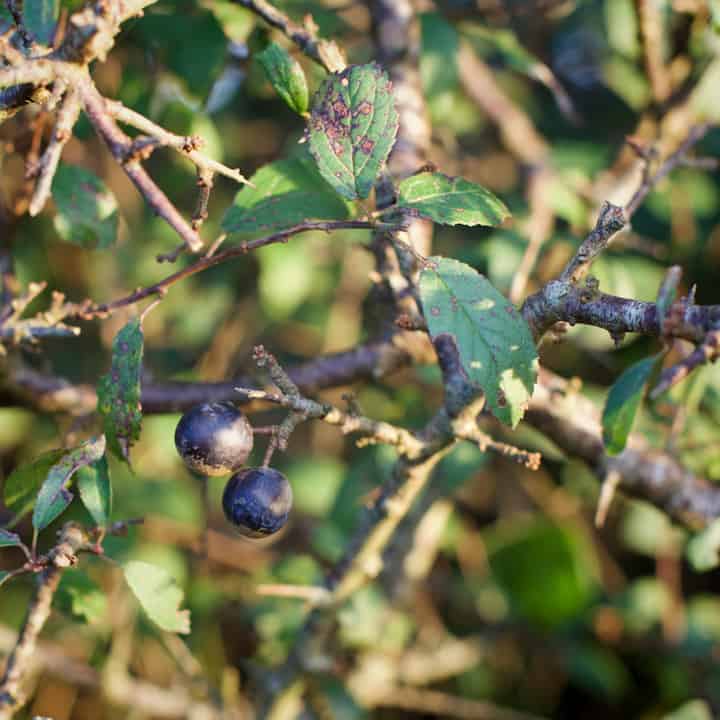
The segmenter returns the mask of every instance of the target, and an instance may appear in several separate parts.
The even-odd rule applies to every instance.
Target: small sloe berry
[[[191,470],[205,476],[219,476],[229,474],[239,469],[246,461],[253,447],[253,430],[247,418],[231,402],[216,402],[195,406],[185,413],[178,423],[175,434],[175,442],[177,450],[187,467]]]
[[[225,488],[222,501],[223,509],[227,518],[242,535],[255,538],[268,536],[280,530],[286,522],[292,506],[292,489],[286,477],[280,472],[272,468],[260,467],[256,468],[246,468],[233,475],[229,480]]]

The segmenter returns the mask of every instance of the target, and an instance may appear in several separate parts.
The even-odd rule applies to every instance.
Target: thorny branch
[[[81,527],[73,523],[67,523],[60,532],[57,545],[51,549],[44,560],[45,567],[37,576],[37,585],[34,596],[30,603],[18,640],[8,658],[4,675],[0,681],[0,720],[8,720],[25,701],[22,683],[36,649],[38,637],[49,615],[52,602],[64,570],[77,562],[77,553],[82,550],[91,548],[90,538]]]
[[[536,467],[538,456],[498,442],[477,428],[484,398],[465,376],[453,341],[437,340],[434,347],[443,376],[446,401],[424,428],[416,433],[311,400],[301,393],[322,387],[343,384],[362,377],[378,377],[410,363],[428,359],[416,343],[401,342],[425,333],[384,333],[379,341],[284,372],[269,354],[258,353],[282,393],[243,390],[248,399],[275,403],[292,411],[287,436],[301,419],[315,418],[398,448],[398,462],[365,514],[355,538],[324,583],[323,606],[313,610],[274,688],[289,687],[301,673],[312,671],[335,607],[383,569],[383,549],[430,479],[434,467],[459,439],[467,439]],[[194,162],[206,194],[216,173],[243,182],[240,173],[200,154],[197,140],[172,134],[137,113],[101,96],[86,70],[91,60],[105,58],[122,23],[151,2],[118,2],[111,12],[99,5],[74,14],[64,41],[58,49],[33,59],[13,58],[0,70],[1,112],[8,112],[30,100],[45,102],[45,88],[66,83],[51,140],[43,155],[30,211],[33,215],[44,206],[60,155],[82,106],[97,132],[152,208],[176,230],[189,249],[196,251],[203,245],[197,231],[208,198],[203,193],[195,219],[189,224],[142,168],[142,160],[158,146],[171,146]],[[646,303],[604,294],[589,273],[592,263],[629,220],[654,186],[672,171],[710,128],[700,124],[654,174],[647,172],[639,189],[624,208],[606,202],[594,228],[560,276],[527,299],[522,310],[537,340],[557,322],[586,323],[607,329],[615,339],[630,331],[665,338],[682,337],[700,345],[664,382],[667,386],[700,364],[717,358],[720,332],[720,306],[698,307],[689,300],[677,301],[666,315],[659,303]],[[562,381],[544,373],[526,417],[569,454],[585,459],[603,477],[616,472],[622,489],[647,499],[689,527],[706,524],[720,514],[720,491],[685,470],[668,454],[649,449],[636,439],[616,458],[605,456],[594,409],[572,393]],[[418,79],[417,42],[409,4],[371,2],[377,46],[402,94],[401,129],[394,158],[400,176],[421,166],[430,141]],[[0,687],[0,704],[14,709],[23,699],[19,688],[24,658],[33,652],[66,558],[72,558],[86,540],[70,541],[79,531],[67,525],[60,543],[70,547],[41,572],[39,588]],[[306,231],[350,228],[379,229],[378,224],[365,221],[301,223],[300,225],[203,258],[152,285],[105,304],[76,305],[66,316],[97,317],[165,292],[174,283],[252,250]],[[390,286],[397,309],[420,313],[418,304],[398,302],[400,297],[414,299],[416,266],[394,234],[398,228],[380,228],[373,242],[380,280]],[[336,45],[318,39],[313,23],[296,24],[264,0],[235,0],[286,35],[310,57],[331,71],[341,69],[345,63]],[[507,145],[527,163],[546,170],[547,145],[499,90],[484,104],[503,130]],[[24,391],[44,407],[93,409],[94,392],[22,369],[12,372],[7,383],[10,392]],[[218,384],[146,384],[142,394],[146,412],[176,409],[215,397],[232,397],[237,380]],[[419,221],[410,230],[410,246],[430,248],[430,226]],[[489,69],[467,61],[478,72],[465,85],[493,87]],[[64,333],[60,323],[46,327],[26,325],[30,336]],[[532,266],[544,232],[532,244],[518,296]],[[0,333],[16,335],[20,317],[4,318]],[[117,122],[135,127],[149,137],[132,140],[118,127]],[[658,100],[666,94],[656,77],[652,85]],[[16,16],[16,23],[26,45],[32,43]]]

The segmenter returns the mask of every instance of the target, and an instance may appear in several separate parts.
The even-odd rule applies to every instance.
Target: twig
[[[78,119],[81,107],[78,96],[74,89],[70,88],[65,95],[58,109],[56,120],[49,143],[40,160],[40,168],[38,177],[28,209],[30,215],[35,216],[42,211],[49,197],[53,180],[64,148],[72,136],[72,130]]]
[[[543,720],[540,716],[510,709],[485,701],[474,700],[455,696],[435,690],[403,686],[397,687],[382,697],[377,704],[380,707],[396,708],[426,715],[433,715],[444,718],[457,718],[465,720]]]
[[[676,150],[664,160],[655,173],[646,176],[638,189],[624,208],[626,219],[630,219],[645,200],[647,196],[657,185],[663,179],[674,169],[685,161],[687,152],[704,137],[713,126],[713,123],[701,123],[691,128],[686,138]]]
[[[12,16],[18,32],[25,48],[30,48],[34,43],[34,38],[25,26],[23,16],[23,0],[5,0],[6,7]]]
[[[198,169],[199,179],[206,181],[215,173],[222,175],[242,184],[249,183],[237,168],[230,168],[221,163],[206,156],[199,149],[202,145],[202,139],[197,136],[180,136],[168,131],[150,120],[141,114],[126,107],[118,101],[106,100],[105,107],[108,114],[117,121],[135,128],[158,141],[161,146],[172,147],[193,162]]]
[[[79,317],[101,316],[122,307],[134,304],[149,297],[163,293],[171,286],[179,281],[232,259],[245,256],[249,252],[268,245],[287,241],[291,237],[308,231],[322,231],[329,232],[342,229],[374,229],[378,224],[361,220],[349,220],[347,221],[306,221],[267,236],[244,242],[221,253],[203,257],[186,267],[149,286],[139,289],[127,296],[105,304],[81,304],[77,306],[76,313]]]
[[[637,10],[644,55],[646,71],[651,86],[654,99],[659,104],[664,102],[671,92],[670,77],[663,58],[665,33],[663,25],[662,8],[653,0],[636,0]]]
[[[683,380],[694,370],[703,365],[716,361],[720,355],[720,330],[715,330],[708,333],[702,343],[684,359],[661,373],[657,383],[650,393],[650,398],[655,399],[675,385]]]
[[[16,644],[7,661],[5,673],[0,683],[0,720],[8,720],[25,701],[21,685],[35,652],[38,636],[48,618],[53,598],[58,586],[64,569],[76,562],[76,554],[88,545],[89,537],[79,526],[73,523],[67,523],[60,532],[58,544],[48,553],[48,565],[39,575],[35,594],[30,604]]]
[[[623,209],[606,201],[601,209],[594,229],[585,239],[560,276],[560,282],[576,285],[580,280],[584,279],[597,256],[603,251],[614,236],[626,226],[627,218]]]
[[[190,224],[184,219],[175,206],[144,170],[138,158],[133,153],[133,144],[129,137],[119,129],[107,110],[105,101],[88,78],[78,88],[85,112],[98,134],[105,142],[116,161],[119,163],[153,210],[175,230],[191,251],[196,252],[202,248],[202,241]]]
[[[265,0],[232,0],[236,3],[246,8],[260,17],[268,24],[278,29],[300,48],[304,54],[322,66],[329,72],[339,72],[345,68],[346,62],[340,49],[334,41],[321,40],[317,36],[317,30],[311,19],[306,21],[305,25],[300,25],[292,21],[289,17]]]

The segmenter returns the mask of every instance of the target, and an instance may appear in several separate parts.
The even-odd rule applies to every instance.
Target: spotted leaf
[[[139,318],[127,323],[118,333],[113,342],[111,367],[109,373],[100,378],[97,388],[98,400],[98,410],[102,416],[109,447],[121,460],[129,461],[129,449],[140,436],[142,417],[140,398],[140,380],[143,352],[143,332]]]
[[[409,210],[444,225],[497,226],[510,214],[505,205],[492,193],[481,186],[459,177],[449,177],[439,172],[424,172],[407,178],[399,184],[397,207]]]
[[[432,339],[445,334],[450,336],[456,344],[463,367],[469,378],[483,390],[489,408],[498,419],[513,427],[519,422],[530,399],[537,377],[537,353],[529,327],[514,306],[492,286],[488,280],[469,266],[456,260],[440,257],[431,257],[420,275],[420,292],[424,313]]]
[[[384,71],[376,63],[351,66],[338,73],[334,73],[327,78],[316,94],[309,124],[310,149],[322,175],[340,195],[349,199],[367,198],[378,175],[382,169],[394,144],[398,127],[398,116],[395,108],[391,82]]]

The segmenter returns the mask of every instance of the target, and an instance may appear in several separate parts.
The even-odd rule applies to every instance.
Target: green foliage
[[[547,629],[569,621],[583,611],[595,594],[598,582],[597,561],[584,535],[572,526],[561,526],[542,521],[515,521],[498,528],[488,539],[490,566],[494,577],[509,600],[512,609],[522,618]]]
[[[63,240],[88,248],[104,249],[114,245],[117,236],[119,219],[116,199],[104,183],[92,173],[80,167],[61,163],[53,180],[52,193],[57,209],[54,221],[55,229]]]
[[[286,50],[275,43],[270,43],[264,51],[256,56],[262,65],[270,81],[277,92],[290,108],[301,115],[307,112],[309,105],[309,93],[305,75],[298,61],[292,58]]]
[[[35,498],[47,475],[51,468],[66,452],[62,449],[54,449],[43,454],[28,464],[16,468],[6,480],[4,486],[4,503],[9,510],[19,516],[23,515],[31,509],[35,502]]]
[[[112,494],[106,454],[90,465],[82,467],[77,471],[76,480],[78,491],[81,499],[86,508],[98,526],[107,526],[111,512]]]
[[[98,410],[103,418],[105,432],[110,450],[122,460],[129,462],[129,451],[140,435],[142,420],[142,413],[140,401],[141,389],[140,383],[141,377],[144,339],[141,320],[136,318],[128,322],[118,333],[113,342],[111,368],[109,373],[100,378],[97,389],[98,397]]]
[[[537,376],[537,355],[534,342],[527,324],[514,307],[481,275],[468,265],[449,258],[431,257],[420,275],[420,294],[430,333],[433,338],[449,333],[457,345],[463,367],[471,380],[477,383],[486,395],[488,406],[496,417],[514,428],[522,417],[533,390]]]
[[[57,595],[56,603],[59,609],[89,624],[100,625],[106,617],[108,603],[106,593],[83,571],[78,569],[70,568],[63,572]]]
[[[696,572],[705,572],[716,568],[720,563],[720,518],[709,524],[705,529],[698,533],[688,541],[686,552],[688,560]]]
[[[55,26],[59,15],[60,5],[60,0],[25,0],[23,8],[23,12],[24,20],[28,29],[37,41],[46,45],[50,44]]]
[[[106,443],[104,435],[88,440],[78,447],[68,452],[56,463],[51,467],[37,495],[32,520],[34,528],[38,531],[42,530],[64,511],[72,500],[73,496],[67,489],[67,485],[75,472],[81,468],[97,461],[105,452]]]
[[[185,634],[190,633],[190,616],[189,611],[179,609],[183,599],[183,592],[176,584],[172,576],[163,568],[141,561],[129,561],[123,567],[125,578],[130,588],[148,617],[162,629],[171,632]]]
[[[438,172],[427,172],[414,175],[402,181],[398,187],[398,200],[397,207],[409,210],[441,224],[474,226],[478,225],[493,226],[501,224],[509,215],[508,209],[495,195],[479,185],[460,178],[452,178]]]
[[[650,357],[642,360],[627,368],[610,388],[605,405],[602,418],[603,432],[603,438],[606,448],[606,452],[610,455],[616,455],[623,451],[630,433],[648,381],[658,361],[658,357]]]
[[[398,117],[395,107],[391,84],[385,72],[376,64],[352,66],[328,77],[316,94],[308,127],[310,150],[323,177],[339,194],[351,200],[368,196],[394,144],[398,126]]]
[[[15,533],[2,529],[0,529],[0,547],[5,547],[20,546],[22,542],[19,536]]]
[[[222,222],[223,230],[229,233],[245,233],[276,230],[292,226],[306,220],[345,219],[348,215],[347,206],[321,177],[306,157],[298,156],[293,158],[274,162],[264,166],[250,178],[252,185],[245,186],[237,193],[234,203],[226,212]]]
[[[687,702],[672,712],[663,716],[662,720],[712,720],[713,716],[710,706],[705,700],[698,699]]]

